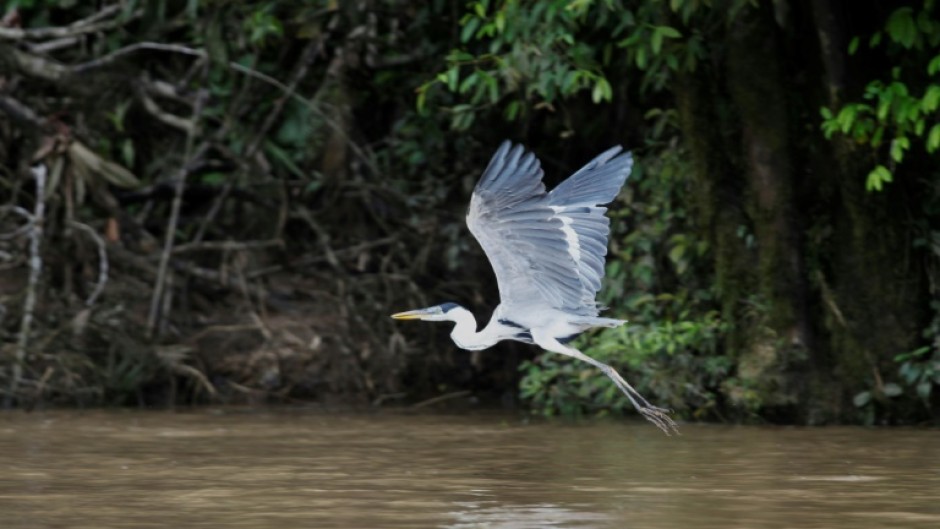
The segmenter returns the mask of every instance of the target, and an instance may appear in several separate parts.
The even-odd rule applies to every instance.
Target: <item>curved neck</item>
[[[458,306],[447,312],[448,319],[454,322],[455,325],[451,333],[451,338],[458,347],[468,350],[476,350],[485,349],[495,344],[498,340],[494,339],[486,329],[480,332],[476,332],[477,327],[477,323],[472,313],[463,307]]]

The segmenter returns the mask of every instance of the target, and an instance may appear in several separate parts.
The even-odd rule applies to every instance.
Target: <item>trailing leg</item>
[[[677,425],[669,415],[669,410],[653,406],[628,383],[615,369],[582,353],[576,349],[565,346],[552,337],[547,337],[533,330],[533,339],[537,345],[547,350],[581,360],[595,366],[611,379],[615,384],[628,398],[638,412],[668,435],[672,433],[679,433]]]

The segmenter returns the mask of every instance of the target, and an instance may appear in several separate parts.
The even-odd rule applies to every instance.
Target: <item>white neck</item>
[[[488,348],[495,344],[499,339],[491,332],[491,326],[488,326],[480,332],[476,332],[477,327],[477,323],[472,313],[463,307],[458,306],[448,311],[445,316],[456,324],[451,333],[451,338],[458,347],[468,350],[479,350]]]

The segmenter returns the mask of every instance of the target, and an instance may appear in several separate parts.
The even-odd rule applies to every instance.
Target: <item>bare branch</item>
[[[62,64],[57,61],[22,51],[10,45],[0,44],[0,64],[6,63],[25,74],[37,78],[58,83],[63,81],[72,74],[72,70],[67,66]]]
[[[186,119],[165,111],[151,98],[150,98],[142,88],[139,92],[139,96],[143,103],[145,109],[159,121],[167,125],[183,131],[188,135],[193,135],[196,124],[192,119]]]
[[[0,110],[9,116],[21,126],[25,126],[34,129],[42,129],[46,127],[47,123],[45,119],[37,115],[33,110],[16,99],[6,95],[0,95]]]
[[[87,225],[76,221],[70,221],[70,225],[89,235],[96,244],[98,249],[99,265],[99,276],[95,287],[91,294],[85,302],[86,306],[91,307],[102,292],[108,280],[109,264],[107,254],[105,241],[94,229]]]
[[[276,238],[271,240],[245,241],[213,241],[193,243],[179,245],[173,249],[173,254],[179,254],[205,250],[224,251],[236,251],[266,248],[284,245],[284,241]]]
[[[398,236],[390,236],[384,238],[365,242],[349,247],[331,251],[331,255],[336,258],[349,258],[360,254],[370,249],[391,244],[398,240]],[[289,265],[290,268],[300,268],[325,262],[329,259],[325,253],[324,254],[310,255],[302,257]],[[285,269],[285,265],[273,265],[271,266],[251,271],[246,274],[249,279],[254,279],[261,276],[281,271]]]
[[[377,174],[378,170],[359,145],[351,139],[343,128],[338,125],[331,117],[322,112],[318,106],[309,100],[293,92],[290,87],[275,78],[256,70],[232,61],[227,65],[233,70],[262,81],[279,89],[285,96],[298,102],[316,114],[331,128],[338,133],[345,139],[355,155],[371,170]],[[150,42],[141,42],[122,48],[95,60],[73,66],[70,71],[77,74],[108,65],[127,55],[143,50],[163,51],[183,54],[208,60],[208,55],[205,50],[187,47],[182,45]]]
[[[98,22],[121,11],[122,5],[114,4],[106,7],[91,16],[64,27],[26,28],[0,27],[0,39],[13,41],[20,40],[32,40],[55,39],[87,34],[118,27],[141,15],[143,10],[139,10],[126,19],[120,18]]]
[[[144,74],[140,80],[141,84],[147,92],[153,95],[169,99],[192,107],[193,99],[183,96],[174,84],[160,80],[153,80],[149,78],[148,72],[144,72]]]
[[[299,83],[306,75],[316,53],[322,50],[323,39],[316,41],[311,41],[305,48],[295,68],[288,85],[284,87],[285,92],[283,96],[276,101],[273,109],[267,115],[262,125],[245,151],[244,158],[249,159],[253,157],[282,111],[286,102],[292,98]],[[230,179],[226,184],[203,220],[194,238],[196,242],[201,241],[210,225],[214,220],[233,188],[233,183]]]
[[[26,46],[29,51],[35,54],[45,54],[62,49],[72,47],[81,42],[81,38],[76,36],[71,36],[38,43],[27,43]]]
[[[187,137],[186,148],[186,154],[183,165],[179,170],[174,198],[171,207],[171,213],[168,221],[163,249],[158,269],[158,273],[151,301],[151,305],[148,320],[148,335],[152,335],[156,326],[159,312],[160,302],[163,296],[166,279],[166,274],[174,243],[174,238],[178,223],[186,177],[188,176],[193,161],[202,158],[209,148],[209,142],[204,142],[194,151],[193,145],[195,141],[196,126]],[[197,120],[202,112],[203,104],[207,96],[205,92],[200,92],[193,109],[192,120]]]
[[[217,391],[215,387],[201,371],[185,363],[185,360],[189,357],[192,352],[192,348],[184,345],[171,345],[169,346],[157,347],[155,350],[156,357],[162,361],[166,367],[176,374],[189,377],[197,381],[202,388],[211,395],[216,395]]]
[[[108,65],[126,56],[142,50],[163,51],[187,55],[206,59],[208,55],[205,50],[192,48],[186,46],[175,44],[148,42],[139,42],[120,49],[116,50],[97,59],[76,65],[71,68],[72,72],[77,73],[82,73]]]
[[[40,249],[43,236],[43,225],[45,210],[45,190],[47,171],[45,165],[39,164],[31,169],[35,182],[35,204],[32,216],[33,220],[30,236],[30,248],[29,271],[26,294],[15,356],[13,366],[13,372],[9,390],[5,400],[5,406],[9,408],[15,396],[22,377],[23,365],[26,359],[30,333],[36,304],[38,286],[41,275],[43,263]]]
[[[2,206],[0,209],[0,213],[10,211],[17,214],[26,219],[27,223],[24,225],[8,233],[0,233],[0,240],[7,240],[14,239],[30,231],[34,224],[34,219],[33,215],[23,208],[16,206]]]

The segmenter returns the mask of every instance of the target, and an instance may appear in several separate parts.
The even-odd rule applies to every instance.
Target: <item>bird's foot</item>
[[[658,427],[668,436],[674,433],[678,435],[679,431],[677,423],[669,416],[670,410],[657,407],[650,405],[642,407],[637,407],[638,411],[648,420]]]

